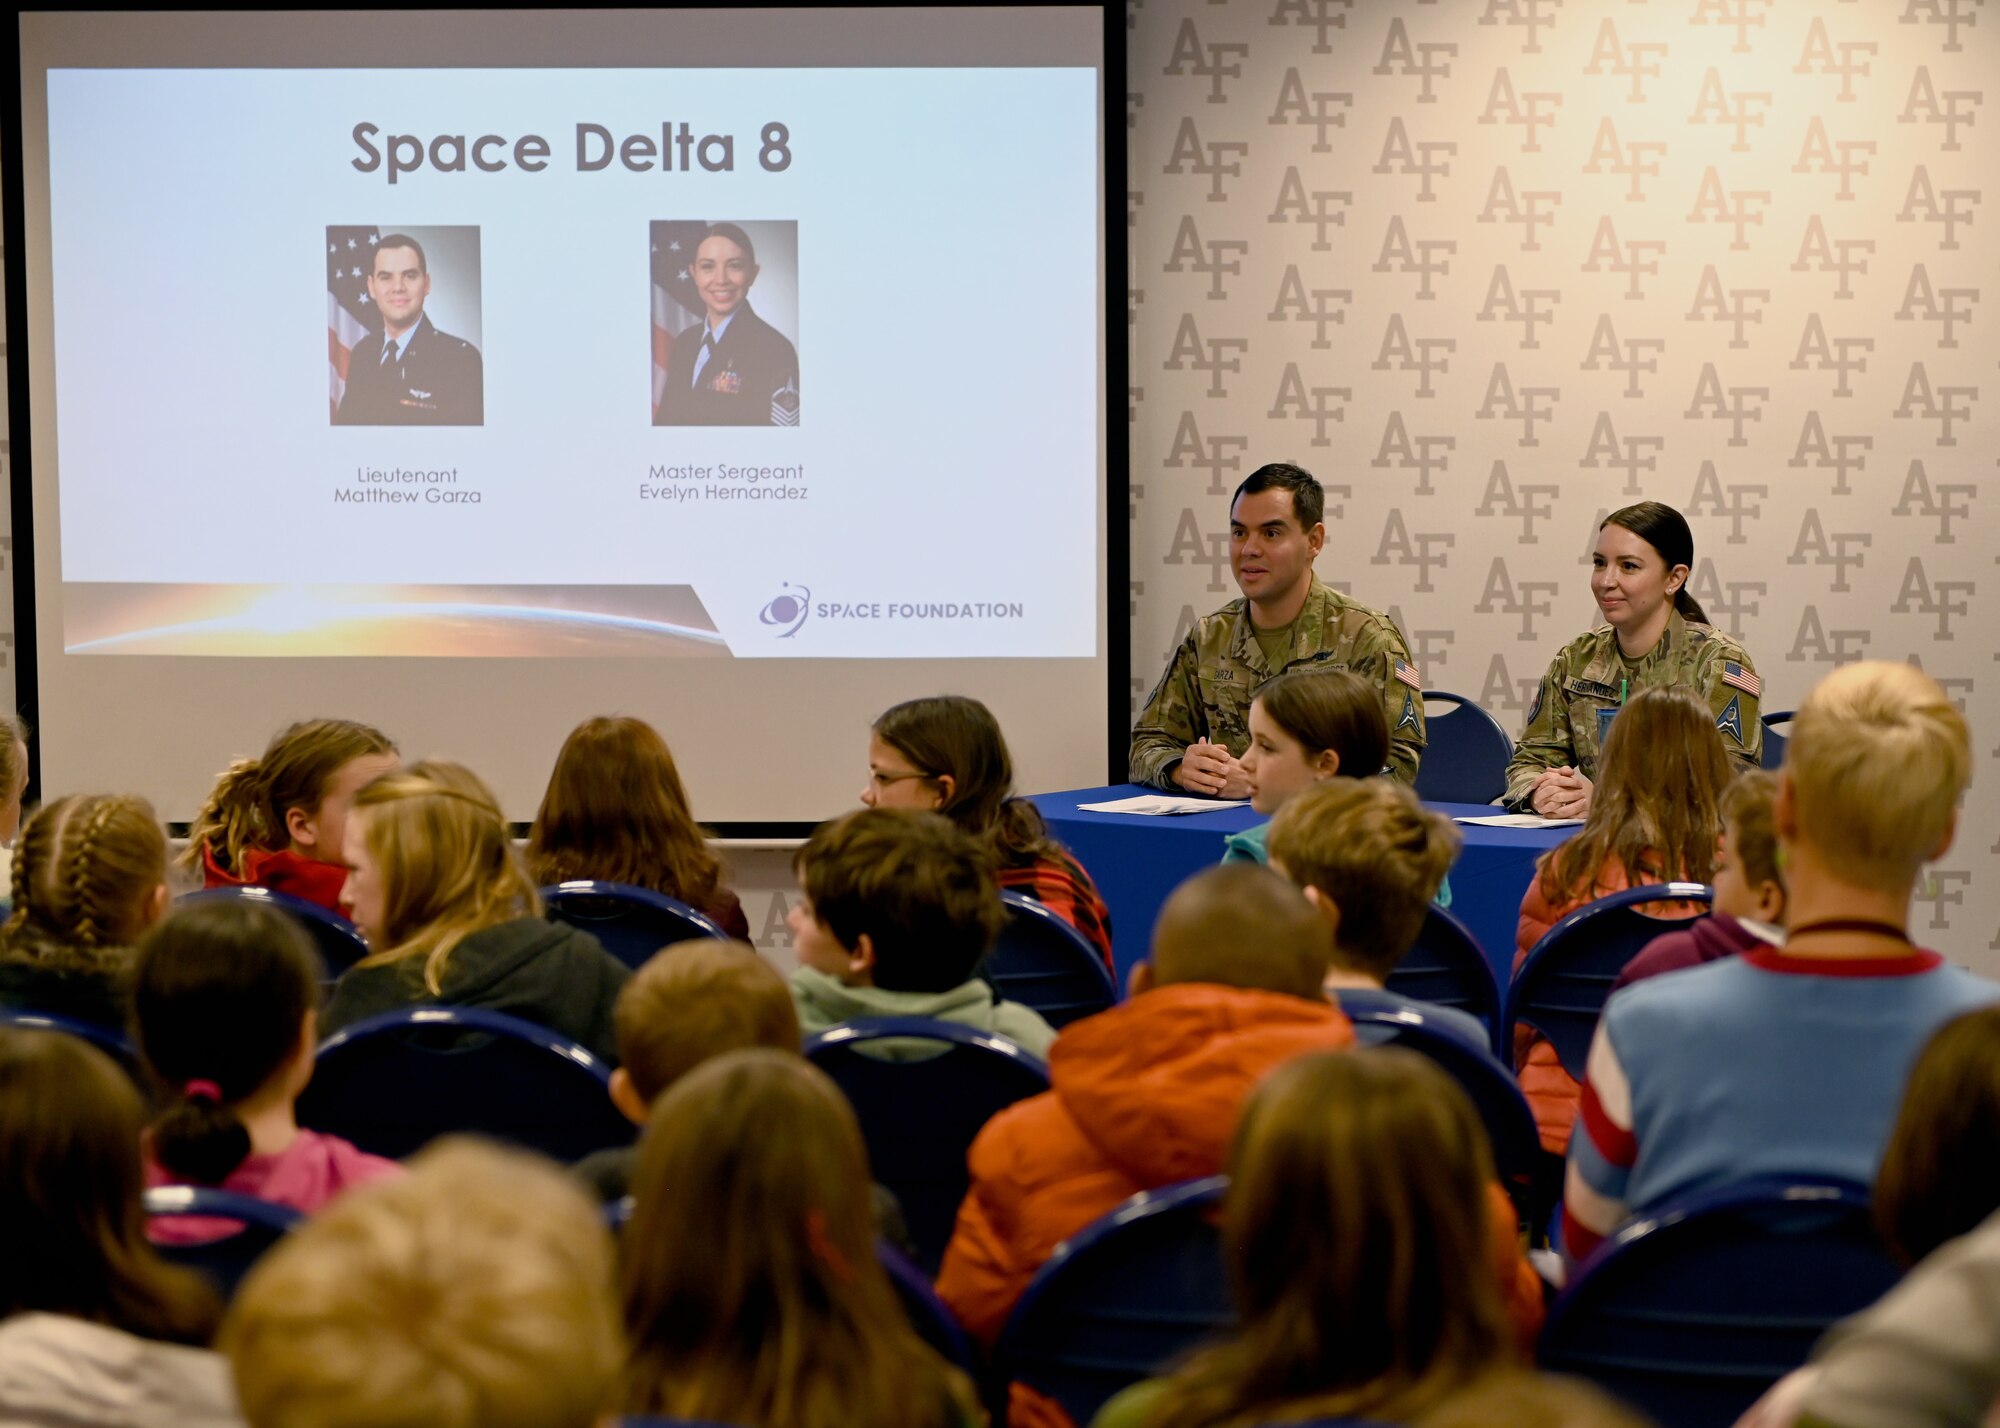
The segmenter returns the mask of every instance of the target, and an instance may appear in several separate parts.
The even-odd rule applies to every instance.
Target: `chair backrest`
[[[1016,892],[1002,892],[1008,919],[981,969],[1000,997],[1029,1007],[1056,1028],[1112,1007],[1118,999],[1116,984],[1096,950],[1074,927],[1037,900]]]
[[[1875,1235],[1863,1186],[1761,1180],[1717,1189],[1646,1213],[1587,1260],[1554,1306],[1539,1342],[1538,1357],[1545,1368],[1590,1379],[1669,1427],[1733,1423],[1776,1379],[1805,1362],[1817,1337],[1835,1321],[1874,1302],[1901,1274]]]
[[[353,1024],[325,1040],[316,1055],[313,1078],[298,1104],[300,1124],[348,1139],[365,1150],[392,1158],[406,1157],[437,1136],[460,1131],[512,1141],[568,1163],[598,1149],[631,1143],[636,1131],[609,1099],[609,1069],[585,1048],[533,1023],[477,1008],[424,1006],[396,1010]]]
[[[902,1253],[885,1241],[878,1241],[877,1250],[878,1257],[916,1334],[949,1363],[976,1379],[979,1367],[968,1338],[954,1316],[936,1293],[930,1278]]]
[[[728,934],[708,917],[686,903],[648,889],[609,881],[575,880],[540,889],[548,919],[590,932],[614,957],[635,970],[667,944],[695,938],[726,939]]]
[[[992,1115],[1014,1102],[1048,1089],[1047,1066],[1007,1039],[950,1022],[898,1017],[861,1019],[831,1028],[807,1040],[804,1054],[839,1085],[856,1111],[876,1180],[898,1197],[922,1268],[935,1273],[968,1184],[966,1156],[974,1137]],[[940,1054],[920,1060],[884,1060],[884,1052],[907,1052],[911,1041],[938,1043]],[[881,1042],[899,1040],[905,1046],[883,1048]]]
[[[170,1186],[146,1190],[143,1203],[150,1220],[185,1217],[216,1221],[214,1237],[186,1243],[160,1243],[155,1246],[165,1259],[205,1275],[225,1300],[232,1296],[236,1287],[262,1254],[305,1218],[297,1208],[210,1187]]]
[[[1426,801],[1484,804],[1499,798],[1506,790],[1506,769],[1513,753],[1513,742],[1503,726],[1475,702],[1467,697],[1440,691],[1425,691],[1422,696],[1425,703],[1426,742],[1414,787],[1419,796]],[[1442,713],[1432,714],[1427,707],[1435,701],[1455,706]]]
[[[1450,913],[1431,903],[1415,943],[1385,980],[1385,988],[1407,998],[1466,1011],[1486,1026],[1497,1049],[1501,998],[1492,965],[1468,928]]]
[[[1764,770],[1776,771],[1782,765],[1788,740],[1787,735],[1780,730],[1779,726],[1789,724],[1795,716],[1796,711],[1788,710],[1764,714],[1761,719],[1764,729],[1762,740],[1760,763]]]
[[[287,915],[305,930],[315,945],[329,978],[336,977],[367,955],[368,948],[360,932],[350,921],[312,902],[267,888],[252,885],[209,888],[184,895],[179,901],[183,903],[232,900],[262,905]]]
[[[611,1421],[619,1428],[747,1428],[743,1425],[722,1423],[712,1420],[698,1420],[674,1417],[654,1416],[624,1416]]]
[[[135,1050],[123,1036],[110,1028],[94,1023],[51,1014],[0,1007],[0,1026],[58,1032],[85,1041],[111,1057],[137,1081],[143,1083],[143,1076]]]
[[[1214,1213],[1228,1187],[1227,1177],[1215,1176],[1139,1194],[1063,1243],[1037,1274],[1010,1315],[994,1354],[1003,1382],[1020,1382],[1058,1401],[1077,1425],[1090,1422],[1104,1402],[1127,1386],[1157,1374],[1202,1340],[1236,1320]]]
[[[1509,1040],[1515,1023],[1527,1023],[1548,1038],[1568,1075],[1581,1082],[1592,1036],[1611,987],[1628,962],[1654,938],[1690,926],[1695,917],[1657,918],[1637,911],[1638,904],[1665,902],[1713,903],[1713,889],[1705,884],[1679,881],[1631,887],[1579,907],[1559,920],[1531,950],[1509,986],[1503,1031]]]
[[[1539,1173],[1543,1155],[1534,1117],[1508,1067],[1493,1057],[1471,1053],[1460,1040],[1425,1023],[1419,1010],[1366,1010],[1348,1012],[1363,1043],[1401,1045],[1429,1057],[1465,1091],[1489,1136],[1497,1171],[1527,1225],[1541,1225],[1553,1205],[1543,1202],[1549,1187]]]

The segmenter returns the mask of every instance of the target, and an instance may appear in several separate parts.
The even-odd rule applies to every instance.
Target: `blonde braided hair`
[[[290,846],[287,812],[294,807],[317,813],[329,785],[344,766],[360,757],[397,754],[393,741],[373,727],[346,719],[316,719],[297,722],[278,732],[259,759],[239,759],[228,766],[191,824],[182,863],[191,872],[201,872],[204,850],[212,850],[218,865],[241,877],[246,850],[282,850]]]
[[[22,834],[13,869],[14,912],[0,935],[0,950],[6,957],[93,970],[123,968],[126,947],[141,932],[148,902],[165,880],[166,837],[150,803],[133,795],[71,795],[39,810]]]

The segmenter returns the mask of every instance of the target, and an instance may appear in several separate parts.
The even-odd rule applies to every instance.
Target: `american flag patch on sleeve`
[[[1393,662],[1393,673],[1395,678],[1421,693],[1422,686],[1419,674],[1416,667],[1396,658]]]
[[[1761,697],[1761,680],[1759,676],[1734,662],[1725,662],[1721,679],[1722,683],[1745,692],[1754,697]]]

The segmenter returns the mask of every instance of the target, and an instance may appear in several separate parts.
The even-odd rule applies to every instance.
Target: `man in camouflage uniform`
[[[1387,618],[1318,582],[1312,563],[1324,543],[1323,492],[1317,480],[1299,467],[1283,463],[1263,466],[1244,480],[1231,500],[1231,569],[1244,596],[1196,623],[1170,663],[1134,726],[1130,752],[1130,778],[1162,789],[1236,799],[1249,797],[1249,782],[1238,761],[1249,746],[1248,709],[1259,688],[1280,673],[1301,668],[1351,672],[1381,689],[1391,738],[1388,774],[1413,784],[1425,739],[1421,684],[1404,638]]]
[[[1525,809],[1544,770],[1568,767],[1594,783],[1605,732],[1621,703],[1642,689],[1683,685],[1708,701],[1727,752],[1746,770],[1760,767],[1762,747],[1761,682],[1743,648],[1729,636],[1672,611],[1658,645],[1635,661],[1621,656],[1616,630],[1608,624],[1573,640],[1561,650],[1542,679],[1507,771],[1506,804]]]

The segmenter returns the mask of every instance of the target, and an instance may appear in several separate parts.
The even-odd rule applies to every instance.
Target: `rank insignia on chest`
[[[709,384],[710,390],[718,393],[732,395],[738,394],[742,390],[743,379],[740,373],[732,369],[718,374]]]

